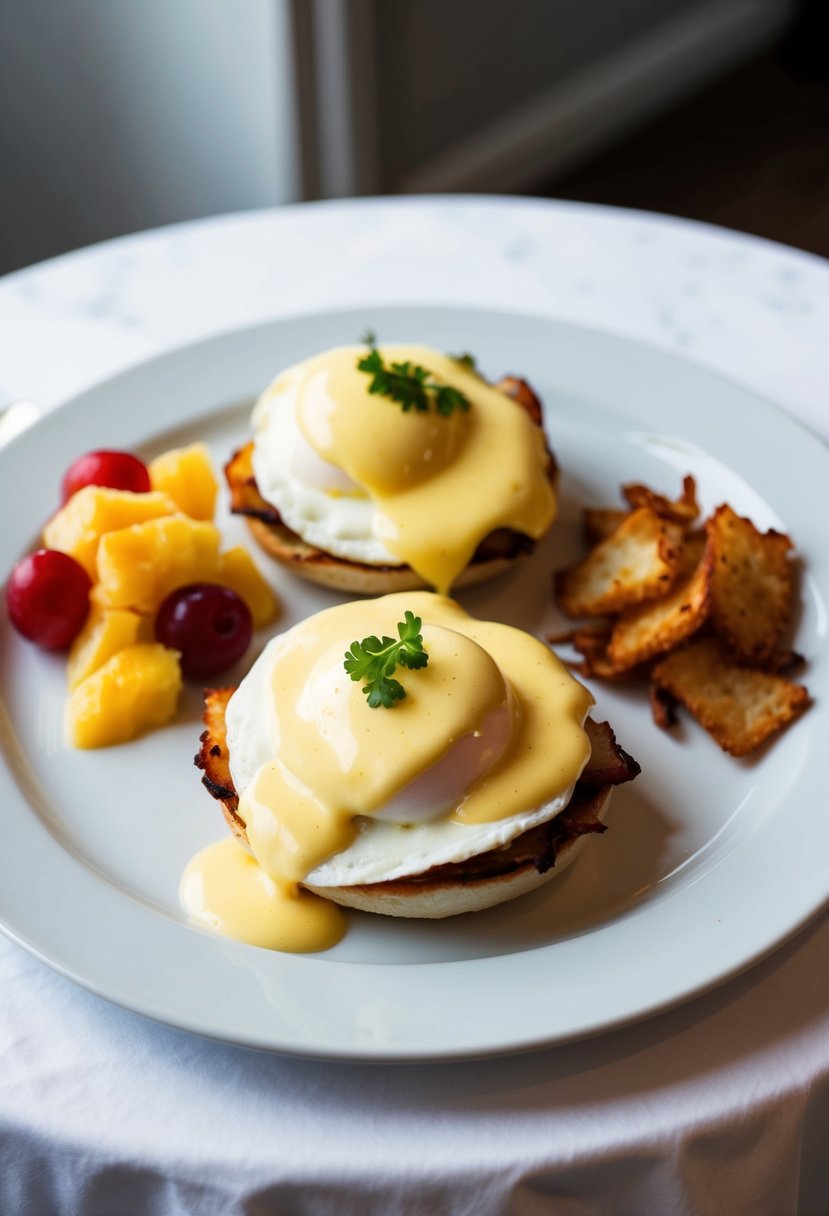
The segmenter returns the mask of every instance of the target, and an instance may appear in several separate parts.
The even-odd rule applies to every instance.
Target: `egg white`
[[[253,469],[260,494],[278,510],[285,524],[308,544],[340,558],[371,565],[400,566],[400,562],[373,533],[375,507],[369,496],[340,469],[320,457],[307,441],[297,421],[297,397],[301,365],[284,371],[259,398],[253,412],[254,439]]]
[[[434,866],[461,861],[507,844],[524,832],[555,817],[568,806],[573,790],[572,786],[560,796],[539,806],[497,821],[471,825],[455,823],[445,818],[428,818],[429,808],[425,809],[426,818],[408,825],[370,817],[359,817],[359,835],[349,847],[315,868],[307,877],[314,886],[334,887],[384,882],[418,874]],[[271,640],[229,701],[226,712],[227,738],[231,773],[236,790],[241,795],[259,769],[273,757],[270,681],[271,671],[292,630]]]

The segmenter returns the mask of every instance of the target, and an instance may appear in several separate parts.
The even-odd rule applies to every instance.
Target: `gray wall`
[[[298,196],[287,0],[0,0],[0,270],[12,269],[64,250],[133,230],[189,218],[289,201]]]

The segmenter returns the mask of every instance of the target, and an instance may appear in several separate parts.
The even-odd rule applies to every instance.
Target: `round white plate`
[[[596,684],[597,717],[610,719],[621,742],[642,764],[641,778],[616,792],[608,833],[593,840],[576,866],[541,892],[492,911],[441,922],[411,923],[355,914],[346,939],[331,952],[312,956],[279,955],[213,936],[188,925],[177,904],[178,876],[192,852],[225,832],[219,809],[202,788],[192,762],[200,730],[199,689],[190,689],[175,724],[129,745],[90,753],[71,751],[62,742],[63,661],[25,643],[0,619],[0,834],[0,921],[6,933],[61,972],[123,1006],[182,1028],[236,1043],[296,1054],[368,1060],[438,1059],[517,1051],[593,1033],[654,1013],[724,980],[772,949],[821,908],[829,890],[829,818],[824,813],[829,549],[818,504],[829,481],[829,451],[765,401],[704,369],[631,342],[537,318],[468,310],[376,307],[294,319],[222,336],[150,361],[80,396],[0,450],[0,570],[7,571],[34,542],[56,501],[61,474],[71,458],[89,448],[119,446],[151,455],[173,444],[204,439],[220,465],[245,438],[251,399],[280,367],[327,346],[355,341],[370,327],[385,341],[412,340],[476,354],[486,375],[519,372],[534,384],[546,402],[548,431],[564,472],[560,521],[526,565],[496,583],[458,596],[475,615],[508,621],[539,633],[561,624],[550,602],[551,571],[580,552],[578,512],[585,503],[615,503],[620,482],[641,479],[673,495],[686,471],[695,473],[705,512],[725,500],[758,524],[791,532],[802,562],[801,611],[794,640],[809,662],[804,676],[817,702],[802,719],[753,760],[731,760],[688,718],[669,735],[652,725],[645,690]],[[268,568],[283,601],[285,626],[338,598]],[[247,539],[241,523],[220,515],[227,544]]]

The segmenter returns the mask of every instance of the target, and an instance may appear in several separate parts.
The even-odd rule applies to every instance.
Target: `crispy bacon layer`
[[[574,794],[567,808],[553,819],[519,836],[508,846],[491,850],[463,862],[438,866],[409,878],[407,882],[450,880],[456,882],[466,882],[513,872],[531,863],[542,875],[554,865],[557,851],[573,837],[607,830],[597,815],[608,786],[622,784],[635,778],[640,772],[639,764],[618,745],[613,731],[607,722],[597,723],[589,717],[584,725],[592,746],[591,756],[576,785]],[[239,835],[244,835],[245,825],[238,813],[238,796],[231,776],[226,738],[225,709],[233,687],[206,691],[203,719],[206,727],[200,738],[200,748],[194,763],[203,772],[202,781],[209,793],[222,803],[231,828]]]

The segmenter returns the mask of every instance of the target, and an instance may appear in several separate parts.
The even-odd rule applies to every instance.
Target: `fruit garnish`
[[[230,667],[243,655],[251,640],[253,629],[251,612],[242,598],[229,588],[211,583],[195,583],[174,590],[161,604],[155,619],[155,635],[158,641],[180,653],[182,672],[189,677],[210,677]]]
[[[66,503],[75,492],[87,485],[95,485],[140,493],[149,491],[151,487],[150,475],[146,466],[136,457],[128,452],[112,450],[96,450],[78,457],[65,472],[61,485],[62,502]]]
[[[105,663],[76,686],[66,704],[65,718],[67,739],[74,747],[88,749],[104,747],[127,742],[148,731],[162,726],[174,717],[182,684],[182,676],[177,653],[155,641],[126,646],[112,655]]]
[[[28,639],[50,650],[66,650],[83,627],[89,611],[89,598],[92,582],[84,568],[70,555],[56,550],[40,549],[22,559],[15,567],[8,582],[6,594],[9,616],[14,627]]]
[[[148,469],[152,488],[168,495],[176,504],[178,509],[192,518],[205,521],[213,521],[218,488],[218,484],[209,450],[204,443],[194,443],[187,446],[164,451],[149,462]]]
[[[67,677],[70,693],[66,711],[66,739],[73,747],[94,748],[122,743],[169,721],[174,716],[184,676],[211,676],[232,665],[247,649],[253,629],[270,624],[279,609],[276,597],[245,549],[238,547],[220,553],[221,533],[211,522],[217,482],[207,447],[197,443],[162,452],[147,467],[129,452],[100,449],[81,456],[68,469],[62,481],[63,506],[46,522],[39,550],[23,559],[11,574],[6,590],[9,620],[22,635],[48,649],[68,649]],[[157,615],[168,599],[160,618],[158,641],[152,641]]]

